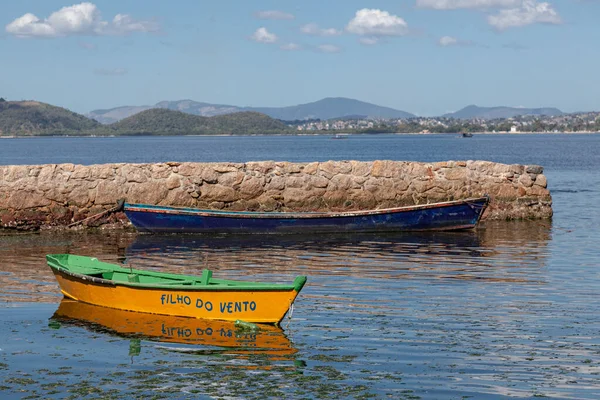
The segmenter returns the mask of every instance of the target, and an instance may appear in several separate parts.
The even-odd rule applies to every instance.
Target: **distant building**
[[[510,130],[511,133],[515,133],[519,132],[517,130],[517,126],[515,126],[513,125]]]

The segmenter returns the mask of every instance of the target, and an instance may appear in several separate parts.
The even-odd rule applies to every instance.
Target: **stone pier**
[[[369,162],[339,161],[300,163],[265,161],[241,163],[205,163],[173,162],[150,164],[108,164],[87,166],[70,164],[59,164],[16,166],[0,166],[0,227],[27,230],[64,227],[113,207],[119,199],[125,198],[128,202],[216,209],[259,211],[331,211],[385,208],[428,203],[489,195],[492,201],[482,219],[543,219],[552,217],[552,201],[542,167],[534,165],[509,165],[483,161],[452,161],[429,163],[378,160]],[[118,212],[83,225],[116,227],[130,225],[123,213]]]

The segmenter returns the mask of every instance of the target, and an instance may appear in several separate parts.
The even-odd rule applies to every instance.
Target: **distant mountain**
[[[163,101],[156,104],[155,106],[159,108],[164,108],[196,115],[208,117],[243,111],[251,111],[239,107],[226,105],[214,104],[193,101],[191,100],[182,100],[180,101]]]
[[[191,114],[208,117],[244,111],[249,111],[262,113],[274,118],[287,121],[294,120],[319,119],[323,120],[358,115],[374,118],[409,118],[415,115],[406,112],[347,98],[327,98],[315,102],[287,107],[244,107],[198,102],[190,100],[172,101],[163,101],[151,106],[126,106],[103,110],[93,110],[87,116],[105,124],[112,123],[128,117],[137,113],[153,108],[162,108],[179,111]]]
[[[43,135],[66,134],[76,134],[83,130],[88,130],[96,128],[101,125],[96,121],[89,119],[82,115],[70,111],[64,108],[58,107],[48,104],[35,101],[0,101],[0,135]]]
[[[349,116],[362,115],[371,118],[382,118],[386,119],[395,118],[406,118],[415,117],[415,115],[407,112],[347,98],[326,98],[315,102],[294,106],[275,108],[261,107],[251,108],[251,110],[263,113],[277,119],[286,120],[317,119],[325,120]]]
[[[211,117],[204,117],[167,109],[149,109],[102,128],[103,134],[110,133],[124,135],[138,134],[177,135],[244,134],[260,134],[291,133],[295,132],[282,122],[262,114],[254,112],[241,112]]]
[[[93,119],[103,124],[110,124],[121,120],[130,116],[144,111],[153,108],[157,108],[154,106],[123,106],[110,109],[103,109],[95,110],[87,114],[86,113],[86,117]]]
[[[528,108],[506,107],[502,106],[496,107],[479,107],[474,105],[470,105],[456,112],[445,114],[442,116],[460,119],[467,119],[478,118],[487,119],[510,118],[522,115],[535,115],[556,116],[564,114],[563,112],[556,108]]]

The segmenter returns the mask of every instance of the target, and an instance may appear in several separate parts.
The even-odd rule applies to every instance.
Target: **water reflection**
[[[538,273],[545,264],[548,254],[547,245],[551,238],[551,226],[534,222],[516,221],[512,222],[496,222],[475,230],[456,232],[397,233],[350,235],[247,236],[159,235],[137,235],[126,251],[126,262],[141,268],[151,268],[164,262],[164,256],[169,255],[169,268],[177,272],[194,274],[207,267],[237,276],[251,273],[268,275],[287,274],[291,271],[311,276],[332,275],[364,278],[393,279],[479,279],[510,282],[539,281],[544,279]]]
[[[548,257],[548,244],[552,237],[552,229],[549,222],[525,221],[487,223],[477,230],[457,232],[400,233],[352,235],[270,235],[262,236],[140,235],[133,232],[80,233],[64,233],[2,236],[0,242],[0,300],[9,302],[28,301],[56,302],[61,295],[44,258],[47,253],[69,253],[93,256],[108,262],[127,263],[137,268],[198,275],[203,268],[210,268],[224,278],[240,279],[248,276],[258,280],[286,281],[293,275],[346,277],[350,279],[457,280],[479,280],[513,282],[543,282],[547,279],[542,272]],[[318,283],[309,278],[309,285]]]
[[[37,374],[45,385],[62,385],[65,378],[73,390],[88,390],[80,378],[89,372],[94,387],[104,382],[102,372],[109,369],[115,386],[104,397],[141,397],[166,389],[181,397],[194,392],[215,396],[248,398],[269,388],[273,397],[365,397],[415,398],[406,389],[425,399],[472,397],[477,398],[552,396],[566,398],[597,398],[600,369],[597,309],[590,300],[598,283],[590,237],[585,241],[546,222],[490,222],[475,231],[419,234],[222,237],[183,235],[140,235],[124,232],[14,236],[0,243],[0,295],[8,306],[22,299],[59,303],[60,291],[43,257],[47,253],[67,252],[95,256],[109,262],[123,262],[141,268],[198,275],[207,266],[225,278],[288,282],[293,275],[309,275],[308,283],[298,298],[290,327],[265,339],[228,336],[202,336],[195,335],[208,329],[191,320],[165,322],[153,314],[148,321],[114,315],[127,312],[103,309],[78,311],[79,317],[62,315],[63,302],[52,321],[64,327],[56,331],[47,326],[53,309],[44,314],[45,305],[34,304],[29,319],[0,308],[0,318],[12,327],[0,336],[0,376],[3,364],[12,366],[3,384],[15,392],[22,389],[22,374]],[[23,348],[39,353],[31,358],[50,365],[47,372],[34,368]],[[569,250],[586,250],[574,263]],[[71,376],[61,376],[63,366],[73,368]],[[565,240],[576,242],[580,247],[564,247]],[[30,394],[39,389],[31,382]],[[34,329],[41,320],[42,329]],[[130,365],[128,355],[135,357]]]
[[[57,322],[80,326],[95,332],[110,333],[121,337],[179,344],[210,346],[213,352],[215,348],[229,349],[228,354],[249,355],[260,354],[272,360],[276,360],[288,357],[298,352],[280,327],[261,324],[257,330],[241,329],[231,322],[139,313],[96,306],[67,299],[63,299],[52,317],[51,322]],[[187,347],[184,351],[194,352],[207,351],[200,349]],[[178,346],[174,350],[183,351]]]

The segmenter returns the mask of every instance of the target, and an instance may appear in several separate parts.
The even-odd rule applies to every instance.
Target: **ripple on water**
[[[597,293],[598,274],[593,266],[589,234],[558,230],[553,223],[503,222],[487,223],[480,229],[471,232],[350,236],[346,235],[321,236],[215,237],[123,233],[43,234],[12,237],[0,246],[0,298],[10,305],[20,301],[51,303],[13,320],[12,331],[3,333],[0,363],[11,364],[10,370],[0,368],[0,385],[13,391],[15,374],[37,373],[43,386],[66,380],[65,386],[79,393],[87,393],[77,376],[86,375],[91,387],[109,377],[117,394],[148,395],[158,390],[169,396],[184,393],[251,397],[251,381],[276,397],[301,397],[307,393],[329,397],[455,398],[469,395],[479,398],[550,396],[561,398],[593,398],[599,389],[596,377],[600,373],[597,305],[589,300]],[[263,352],[242,353],[235,349],[220,349],[197,345],[159,344],[145,337],[135,339],[84,323],[70,324],[63,322],[58,330],[47,321],[61,296],[43,257],[47,253],[90,254],[103,260],[131,265],[139,268],[195,274],[208,266],[224,278],[288,282],[294,275],[308,274],[309,282],[297,300],[292,320],[285,332],[293,352],[276,360]],[[201,382],[211,376],[220,382],[211,393],[204,387],[180,382]],[[40,374],[32,370],[31,360],[55,366]],[[564,251],[575,242],[582,244],[577,250]],[[26,339],[34,328],[36,342]],[[137,382],[134,391],[126,382]],[[14,315],[1,308],[3,316]],[[26,356],[17,349],[33,352]]]

